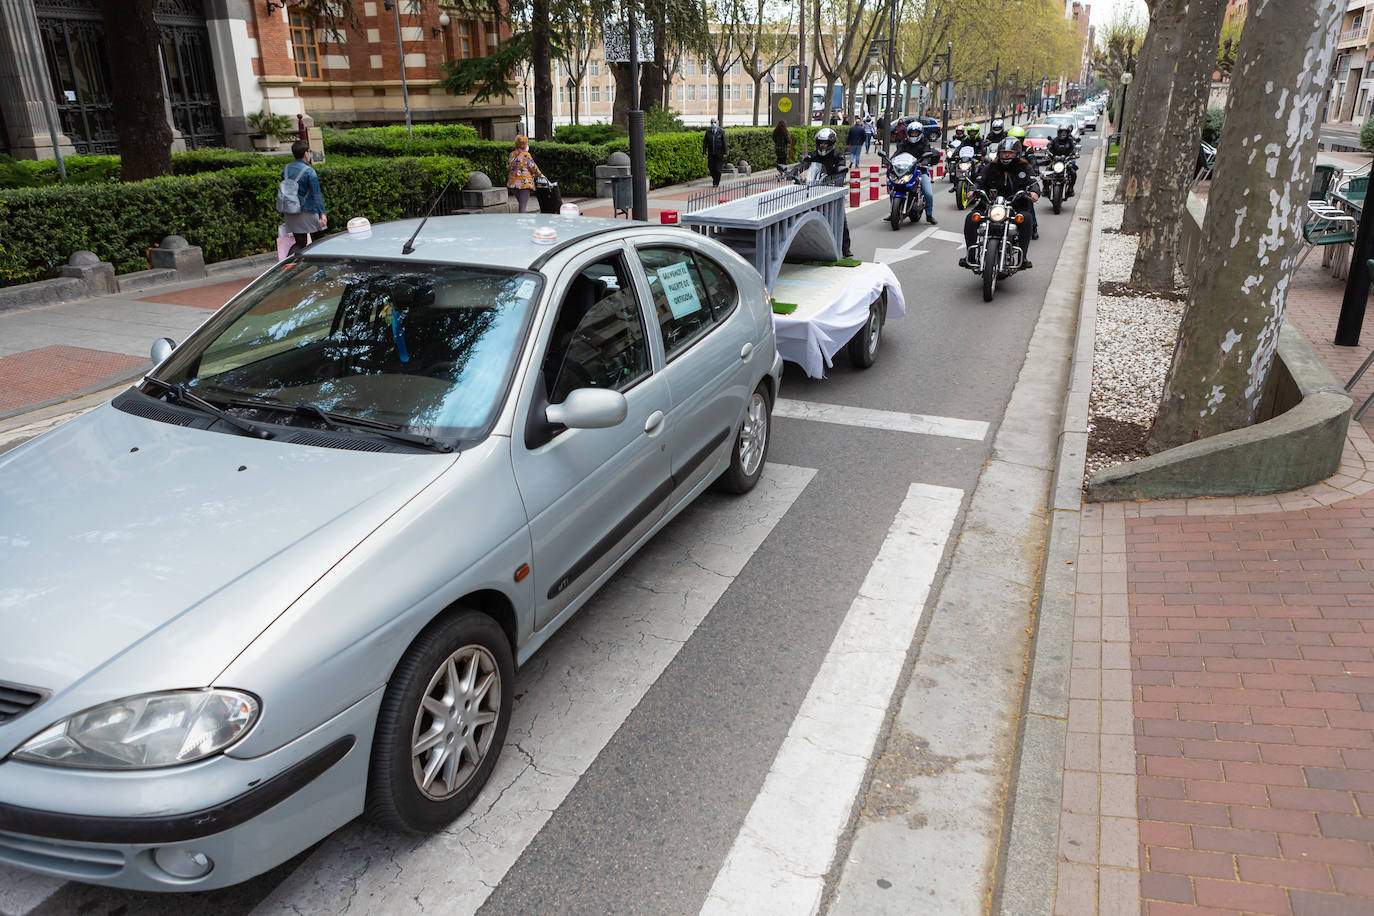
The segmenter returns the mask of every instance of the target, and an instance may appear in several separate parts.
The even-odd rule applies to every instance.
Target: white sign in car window
[[[702,310],[703,306],[695,288],[690,269],[685,261],[657,268],[656,273],[663,287],[672,314],[675,319],[680,319]]]

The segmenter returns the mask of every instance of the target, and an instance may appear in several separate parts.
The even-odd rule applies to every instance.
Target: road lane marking
[[[449,916],[477,911],[679,651],[814,476],[816,470],[770,463],[755,490],[742,498],[706,494],[652,540],[517,674],[517,700],[505,749],[487,785],[470,810],[440,833],[418,840],[352,823],[331,836],[254,910],[254,914],[439,912]]]
[[[812,914],[819,908],[828,869],[862,783],[931,588],[965,493],[959,489],[913,483],[865,580],[843,622],[700,911],[703,916],[733,916],[740,913]]]
[[[774,403],[773,416],[827,423],[980,441],[985,439],[989,430],[988,422],[917,414],[780,398]]]

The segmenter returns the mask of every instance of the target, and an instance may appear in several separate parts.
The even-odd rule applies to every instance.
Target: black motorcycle
[[[1062,156],[1053,156],[1041,168],[1042,179],[1054,213],[1059,215],[1064,200],[1068,181],[1069,160]]]
[[[899,228],[904,218],[908,218],[912,222],[919,222],[925,212],[925,196],[921,186],[921,176],[940,156],[935,152],[928,152],[919,159],[910,153],[900,153],[890,158],[880,153],[880,157],[886,166],[887,187],[890,203],[889,221],[894,231]]]
[[[982,189],[974,188],[970,190],[971,202],[984,201],[987,205],[983,212],[973,214],[977,232],[976,243],[967,255],[968,268],[982,277],[983,300],[990,303],[993,299],[998,282],[1011,276],[1022,267],[1023,255],[1017,241],[1021,231],[1029,231],[1029,227],[1021,227],[1028,214],[1017,211],[1013,205],[1030,195],[1028,191],[1019,191],[1010,198],[990,198]]]
[[[955,186],[953,190],[956,200],[956,208],[961,211],[968,206],[970,189],[974,187],[980,175],[982,164],[972,146],[963,146],[957,153],[951,164],[950,173]]]

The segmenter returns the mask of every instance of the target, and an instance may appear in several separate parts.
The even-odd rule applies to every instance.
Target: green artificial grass
[[[799,306],[797,303],[780,302],[774,299],[770,301],[772,310],[774,313],[786,315],[795,312]]]
[[[793,264],[797,264],[807,266],[819,266],[842,267],[850,268],[859,266],[863,263],[861,260],[852,258],[843,258],[838,260],[833,261],[802,259],[786,259],[784,263]]]

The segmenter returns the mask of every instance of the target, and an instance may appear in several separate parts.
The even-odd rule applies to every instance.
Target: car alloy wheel
[[[453,652],[433,675],[417,710],[412,731],[412,774],[418,788],[428,799],[443,800],[452,797],[470,780],[490,750],[499,714],[502,687],[495,660],[487,650],[478,645],[466,645]]]
[[[717,488],[729,493],[742,494],[752,489],[760,477],[765,463],[770,440],[771,412],[772,402],[765,382],[760,382],[746,404],[738,433],[735,438],[729,466],[717,481]]]

